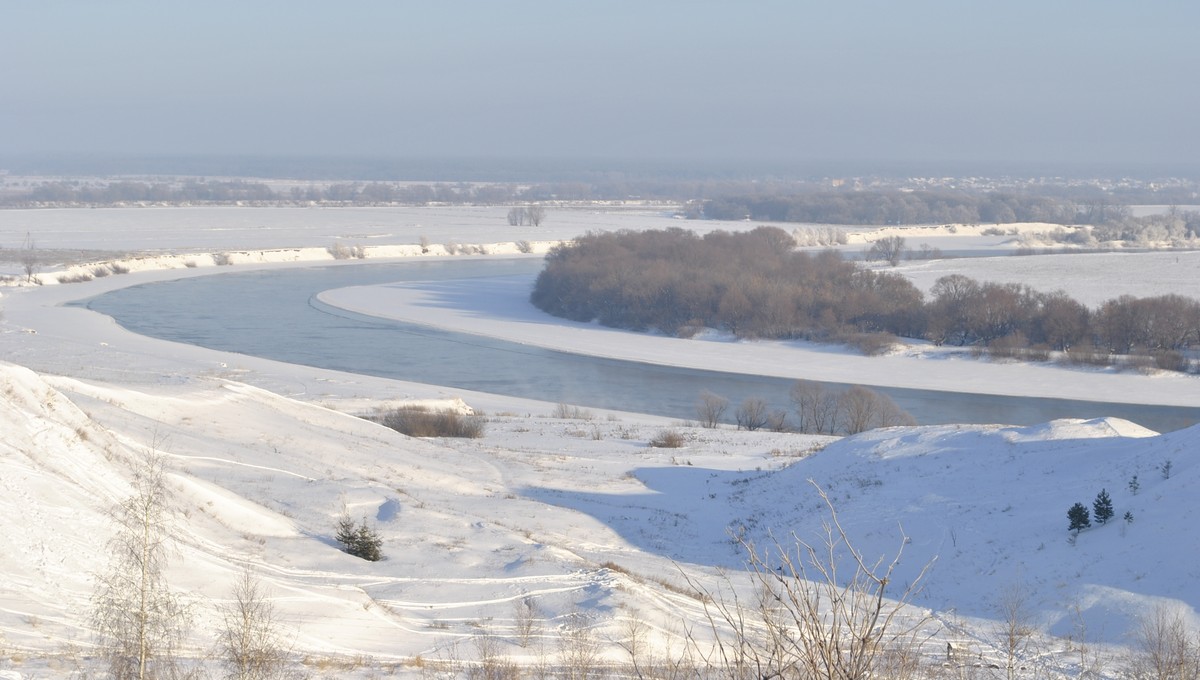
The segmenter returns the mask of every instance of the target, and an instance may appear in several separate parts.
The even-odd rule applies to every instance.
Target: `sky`
[[[1200,3],[1018,0],[1000,3],[969,2],[633,1],[470,0],[420,3],[395,0],[208,2],[0,0],[0,168],[5,156],[190,154],[460,158],[522,158],[678,160],[962,162],[1178,165],[1200,159],[1200,90],[1195,81],[1200,69]]]

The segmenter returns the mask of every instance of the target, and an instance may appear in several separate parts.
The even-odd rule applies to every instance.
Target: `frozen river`
[[[592,407],[650,413],[683,419],[695,419],[697,397],[704,389],[721,395],[736,405],[749,396],[763,398],[774,408],[790,411],[790,379],[668,367],[573,354],[349,313],[317,302],[315,296],[326,289],[400,281],[438,280],[532,274],[540,268],[541,260],[508,260],[412,262],[229,273],[141,285],[114,291],[80,304],[115,318],[122,326],[143,335],[305,365],[436,385]],[[878,387],[923,424],[952,423],[1034,424],[1057,418],[1121,417],[1159,431],[1175,430],[1200,422],[1200,408],[1175,407],[987,395]]]

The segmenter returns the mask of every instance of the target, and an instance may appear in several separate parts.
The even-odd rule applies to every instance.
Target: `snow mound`
[[[759,542],[792,532],[806,540],[818,540],[828,511],[812,483],[825,490],[856,546],[872,561],[904,547],[904,558],[897,571],[898,582],[912,582],[924,565],[934,563],[920,601],[936,610],[956,609],[960,614],[983,617],[994,615],[997,593],[1015,583],[1028,590],[1040,618],[1048,627],[1068,627],[1068,612],[1085,603],[1091,631],[1109,642],[1121,643],[1136,619],[1164,600],[1196,609],[1200,596],[1191,585],[1198,575],[1191,561],[1178,558],[1200,550],[1200,528],[1189,517],[1191,500],[1200,489],[1200,468],[1188,453],[1200,443],[1200,426],[1161,436],[1120,419],[1055,421],[1031,427],[945,426],[883,429],[846,438],[781,471],[750,482],[741,495],[774,500],[770,508],[745,506],[742,522]],[[1116,509],[1114,518],[1071,537],[1066,512],[1077,501],[1089,508],[1101,489],[1108,492]]]
[[[1006,436],[1012,442],[1120,437],[1143,438],[1157,436],[1159,433],[1124,419],[1115,418],[1084,419],[1061,419],[1038,425],[1009,430]]]

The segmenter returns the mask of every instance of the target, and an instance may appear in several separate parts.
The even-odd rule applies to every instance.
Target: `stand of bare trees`
[[[740,337],[791,338],[854,343],[867,352],[888,345],[889,335],[928,339],[936,344],[971,345],[1005,358],[1048,359],[1052,351],[1064,352],[1068,360],[1125,355],[1148,356],[1151,365],[1170,370],[1186,370],[1195,364],[1188,353],[1200,345],[1200,301],[1172,294],[1143,298],[1120,296],[1092,310],[1060,291],[1042,293],[1022,284],[981,283],[958,273],[936,280],[929,300],[899,274],[871,270],[829,251],[812,255],[794,250],[795,239],[778,228],[761,227],[745,233],[712,232],[701,237],[686,230],[593,233],[552,249],[530,295],[531,302],[548,313],[579,321],[597,321],[608,326],[686,335],[701,327],[722,328]],[[873,247],[874,257],[895,262],[904,248],[902,237],[879,240]]]
[[[545,215],[545,209],[539,205],[531,205],[523,207],[514,207],[509,210],[507,214],[507,218],[509,226],[521,226],[528,225],[536,227],[540,225],[544,219]]]
[[[861,386],[853,386],[843,391],[830,389],[819,383],[807,380],[799,380],[792,386],[790,394],[797,418],[797,429],[802,432],[816,434],[854,434],[875,428],[915,424],[915,420],[888,396]]]
[[[684,229],[591,233],[551,250],[531,295],[531,302],[548,313],[572,319],[637,330],[657,329],[670,334],[697,327],[723,328],[741,337],[830,339],[848,334],[884,331],[906,336],[921,333],[922,295],[906,278],[894,273],[874,271],[846,260],[832,250],[814,254],[796,251],[794,238],[778,228],[760,227],[746,233],[710,232],[702,237]]]

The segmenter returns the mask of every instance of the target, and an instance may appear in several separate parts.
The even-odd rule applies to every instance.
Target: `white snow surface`
[[[1039,630],[1108,648],[1126,643],[1137,619],[1159,605],[1178,607],[1196,619],[1200,532],[1189,511],[1200,484],[1200,426],[1162,435],[1117,419],[1053,422],[1035,426],[938,426],[884,429],[846,438],[708,429],[638,414],[597,412],[589,419],[557,419],[550,404],[320,370],[138,337],[97,314],[61,303],[125,285],[246,268],[328,264],[323,248],[301,243],[346,230],[280,226],[271,236],[286,250],[247,252],[233,267],[185,266],[194,234],[210,213],[155,211],[163,233],[120,236],[122,222],[91,221],[86,211],[54,216],[80,239],[163,251],[129,273],[76,284],[5,289],[0,332],[0,513],[0,675],[13,678],[67,675],[87,658],[89,598],[114,526],[106,513],[128,493],[135,462],[150,449],[166,455],[178,552],[167,575],[195,611],[187,648],[197,654],[210,649],[220,607],[245,565],[263,582],[299,657],[348,660],[338,677],[372,677],[382,667],[417,676],[419,660],[471,657],[471,636],[494,634],[504,654],[529,663],[534,652],[515,645],[514,603],[533,597],[546,640],[573,616],[593,626],[613,660],[628,617],[648,621],[655,645],[678,647],[682,621],[700,622],[704,608],[686,590],[719,587],[721,569],[738,579],[744,558],[729,537],[734,531],[757,543],[814,539],[827,515],[809,479],[826,489],[856,546],[871,560],[905,546],[894,582],[909,583],[926,563],[932,565],[916,605],[930,613],[930,659],[951,639],[990,654],[1000,590],[1017,583],[1027,591]],[[417,284],[327,293],[326,299],[359,309],[525,341],[535,336],[582,351],[685,364],[719,361],[728,371],[766,362],[806,363],[806,369],[878,374],[897,384],[956,386],[1008,394],[1121,396],[1131,402],[1196,404],[1195,377],[1122,375],[941,357],[920,348],[872,359],[825,347],[648,337],[550,319],[517,302],[527,281],[505,280],[484,288],[465,283]],[[486,435],[474,440],[408,438],[357,416],[402,400],[486,411]],[[338,551],[331,536],[342,510],[373,523],[384,537],[385,560],[369,564]],[[1117,517],[1068,541],[1066,509],[1077,500],[1087,506],[1102,488],[1113,496]],[[455,209],[419,213],[422,232],[439,245],[457,226]],[[211,237],[211,250],[235,250],[260,237],[253,224]],[[1046,642],[1044,663],[1070,672],[1072,655],[1064,642]],[[647,441],[669,427],[686,437],[682,449],[652,449]],[[491,214],[497,245],[511,238],[496,207]],[[410,241],[384,239],[378,246],[417,256]],[[597,210],[577,223],[601,229],[610,216]],[[469,302],[448,309],[448,295]]]

